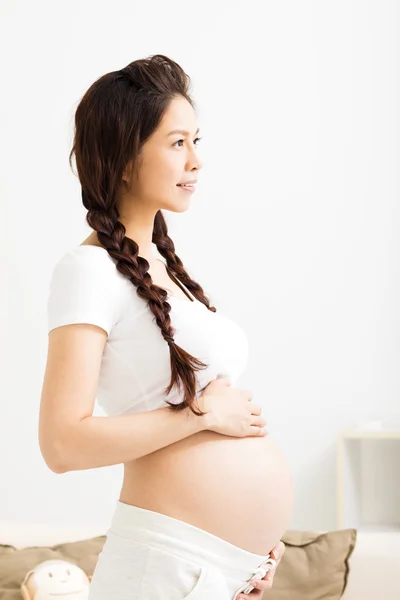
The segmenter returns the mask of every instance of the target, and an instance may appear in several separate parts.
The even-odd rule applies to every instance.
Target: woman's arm
[[[58,450],[49,454],[48,466],[57,473],[95,468],[117,464],[139,458],[167,446],[207,428],[207,415],[198,417],[188,408],[175,412],[166,407],[155,410],[136,414],[111,417],[93,416],[86,417],[76,424],[63,427],[58,444]],[[53,463],[57,455],[57,464]]]
[[[107,337],[106,331],[92,324],[78,323],[56,327],[50,331],[47,361],[42,391],[39,422],[39,443],[41,452],[46,463],[53,472],[62,473],[67,471],[88,469],[122,463],[148,454],[209,427],[211,415],[197,416],[187,408],[176,413],[167,407],[137,414],[106,417],[93,415],[96,394],[103,353]]]

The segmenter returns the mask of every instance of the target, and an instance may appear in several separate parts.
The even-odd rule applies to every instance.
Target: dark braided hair
[[[158,126],[172,99],[182,96],[194,107],[194,103],[188,94],[190,78],[178,64],[166,56],[158,54],[132,62],[122,69],[105,74],[96,80],[83,95],[76,110],[73,146],[69,156],[69,164],[74,154],[82,190],[82,202],[87,211],[86,219],[90,227],[97,232],[98,241],[116,262],[116,268],[136,286],[138,296],[148,301],[147,305],[155,316],[155,320],[170,348],[171,380],[164,392],[168,395],[174,386],[183,391],[183,401],[179,404],[167,403],[173,411],[189,407],[196,416],[205,414],[198,408],[194,408],[197,378],[196,371],[206,368],[206,364],[188,353],[174,342],[175,331],[171,324],[170,313],[171,307],[167,300],[167,291],[153,283],[149,272],[149,262],[138,254],[139,248],[137,243],[126,235],[125,226],[119,220],[116,194],[124,171],[128,164],[132,164],[134,169],[139,169],[142,146]],[[175,250],[174,244],[168,233],[167,225],[163,213],[159,209],[155,216],[152,240],[156,245],[160,254],[166,259],[169,271],[190,290],[194,297],[211,311],[216,312],[215,307],[211,306],[201,286],[190,277]]]

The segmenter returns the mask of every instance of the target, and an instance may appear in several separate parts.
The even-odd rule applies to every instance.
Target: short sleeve
[[[47,305],[48,332],[57,327],[69,324],[82,323],[94,324],[105,330],[109,335],[119,316],[119,307],[121,303],[120,289],[118,282],[116,267],[111,261],[108,254],[100,255],[102,249],[96,248],[99,253],[91,252],[92,248],[82,246],[83,250],[67,252],[56,264],[52,273]]]

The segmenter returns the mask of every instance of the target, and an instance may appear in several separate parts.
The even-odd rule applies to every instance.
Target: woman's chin
[[[190,207],[190,201],[182,202],[183,201],[180,202],[170,203],[164,207],[166,211],[167,210],[177,213],[181,213],[187,211]]]

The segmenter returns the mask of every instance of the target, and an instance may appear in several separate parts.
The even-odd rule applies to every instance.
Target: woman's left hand
[[[259,600],[263,597],[264,591],[268,590],[272,587],[273,583],[273,579],[280,562],[285,551],[285,545],[281,540],[273,549],[270,553],[272,558],[276,559],[277,562],[275,568],[268,571],[263,579],[250,580],[249,583],[255,587],[249,594],[240,593],[237,600]]]

